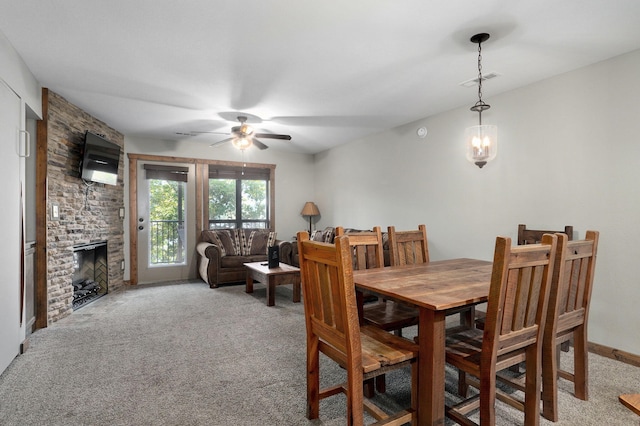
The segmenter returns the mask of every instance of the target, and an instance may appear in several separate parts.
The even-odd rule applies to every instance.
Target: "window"
[[[228,166],[209,165],[209,194],[208,205],[210,229],[227,228],[270,228],[270,198],[269,189],[270,169],[264,169]]]

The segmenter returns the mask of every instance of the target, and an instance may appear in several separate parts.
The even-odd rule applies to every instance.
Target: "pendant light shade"
[[[481,168],[488,162],[495,159],[498,147],[497,132],[497,125],[478,125],[469,127],[465,130],[465,137],[467,150],[466,154],[467,160]]]
[[[490,35],[486,33],[480,33],[471,37],[470,41],[478,44],[478,101],[469,109],[478,113],[478,124],[467,128],[465,132],[466,156],[469,161],[481,168],[496,157],[498,148],[497,129],[497,125],[482,125],[482,112],[489,109],[490,105],[486,104],[482,99],[482,68],[481,43],[489,39]]]

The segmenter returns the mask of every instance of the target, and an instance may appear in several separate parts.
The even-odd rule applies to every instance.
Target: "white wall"
[[[640,50],[485,100],[493,107],[483,115],[483,123],[499,125],[499,152],[495,161],[480,169],[466,161],[463,140],[464,127],[475,124],[478,116],[464,107],[384,132],[316,156],[316,200],[323,214],[319,227],[340,225],[361,228],[394,225],[399,229],[415,228],[420,223],[426,223],[432,258],[473,257],[491,260],[496,235],[517,236],[517,224],[523,223],[538,229],[562,229],[566,225],[574,225],[574,238],[583,238],[587,229],[600,230],[600,242],[589,328],[589,340],[640,355],[637,326],[640,322],[640,265],[637,244],[640,239],[640,90]],[[426,139],[417,138],[415,130],[424,125],[430,130]],[[475,102],[475,93],[469,89],[469,107]],[[492,94],[489,83],[484,90],[486,96]],[[450,90],[466,90],[455,86]]]
[[[3,96],[0,102],[2,111],[0,118],[2,130],[0,140],[3,155],[0,155],[0,166],[7,174],[4,184],[0,190],[0,196],[4,205],[3,220],[8,230],[0,262],[0,268],[5,272],[0,280],[0,311],[2,315],[0,322],[0,345],[1,349],[0,374],[5,369],[12,357],[19,353],[20,345],[26,337],[25,319],[24,310],[20,322],[18,316],[20,309],[18,302],[20,283],[20,232],[21,194],[25,189],[25,162],[23,158],[18,158],[15,148],[16,144],[16,130],[26,130],[26,114],[41,115],[41,87],[20,57],[0,31],[0,85],[2,85]],[[24,300],[20,301],[24,308]]]
[[[0,31],[0,76],[20,97],[35,116],[41,118],[42,105],[41,86],[17,52],[6,38],[4,34]]]
[[[298,230],[302,230],[308,228],[308,220],[300,214],[305,202],[313,200],[314,176],[313,155],[288,153],[271,148],[263,151],[253,149],[247,150],[244,156],[244,162],[275,164],[276,188],[276,229],[278,239],[291,240]],[[125,196],[126,211],[129,212],[128,199],[128,161],[126,154],[132,153],[230,161],[243,162],[243,155],[229,143],[226,147],[210,148],[209,143],[195,142],[187,140],[177,141],[155,140],[131,137],[125,137]],[[129,258],[129,241],[128,228],[125,226],[125,258]],[[128,264],[125,273],[125,279],[129,279]]]

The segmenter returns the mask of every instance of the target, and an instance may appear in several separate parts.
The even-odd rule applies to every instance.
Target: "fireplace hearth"
[[[94,301],[108,293],[108,277],[107,244],[105,240],[92,243],[74,246],[73,261],[74,259],[73,286],[73,309],[74,311]]]

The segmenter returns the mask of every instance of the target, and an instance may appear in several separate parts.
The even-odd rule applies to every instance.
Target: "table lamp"
[[[320,214],[319,210],[315,203],[313,202],[306,202],[301,212],[301,215],[310,217],[309,218],[309,235],[311,235],[312,229],[312,218],[315,216],[319,216]]]

